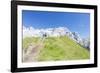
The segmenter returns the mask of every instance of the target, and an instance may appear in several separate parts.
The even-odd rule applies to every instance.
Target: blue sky
[[[25,27],[32,27],[40,29],[43,28],[43,29],[48,28],[64,27],[67,27],[70,31],[74,32],[78,32],[82,38],[84,38],[89,37],[90,33],[90,14],[88,13],[82,13],[68,12],[55,12],[41,11],[35,11],[23,10],[22,13],[22,22]]]

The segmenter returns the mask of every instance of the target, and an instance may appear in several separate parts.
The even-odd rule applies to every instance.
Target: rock
[[[90,50],[90,39],[88,38],[84,39],[83,38],[82,44],[83,46],[89,50]]]
[[[78,43],[82,42],[82,40],[79,35],[78,32],[74,32],[72,33],[73,35],[74,40]]]

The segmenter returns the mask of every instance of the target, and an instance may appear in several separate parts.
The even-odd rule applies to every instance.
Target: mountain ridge
[[[32,27],[28,27],[28,28],[24,26],[23,27],[23,38],[28,37],[42,37],[40,38],[49,37],[54,37],[67,36],[78,43],[79,44],[86,48],[91,48],[89,46],[91,45],[89,43],[91,42],[89,40],[83,39],[82,39],[78,33],[79,32],[72,32],[66,27],[60,27],[52,28],[40,29],[36,29]]]

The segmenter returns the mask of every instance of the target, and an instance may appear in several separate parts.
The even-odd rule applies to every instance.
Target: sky
[[[90,36],[90,14],[88,13],[81,13],[77,12],[79,13],[71,12],[58,12],[44,11],[36,11],[30,10],[32,11],[28,10],[23,10],[22,13],[22,22],[23,26],[29,28],[27,27],[32,27],[38,29],[54,28],[61,27],[66,27],[72,32],[78,32],[79,34],[82,38],[86,38]]]

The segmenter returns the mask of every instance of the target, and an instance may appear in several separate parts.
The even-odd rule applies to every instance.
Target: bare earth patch
[[[39,44],[32,44],[28,47],[26,53],[24,50],[23,53],[23,62],[33,62],[37,61],[37,57],[40,52],[40,51],[43,47],[43,44],[41,43],[37,43]]]

